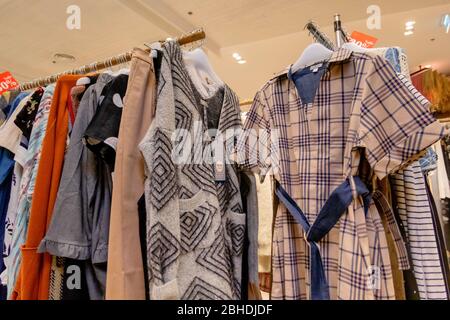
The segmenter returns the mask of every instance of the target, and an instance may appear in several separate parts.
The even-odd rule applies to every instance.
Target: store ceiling
[[[346,30],[350,32],[357,30],[379,38],[378,46],[400,46],[407,51],[411,70],[430,64],[441,72],[450,74],[450,34],[446,34],[440,22],[443,15],[450,12],[450,0],[380,0],[375,2],[382,10],[382,30],[368,30],[366,26],[367,7],[373,4],[373,0],[218,0],[64,0],[0,0],[0,71],[9,70],[21,82],[59,72],[109,57],[151,41],[181,34],[197,27],[203,27],[207,34],[207,41],[204,46],[217,73],[244,99],[252,98],[257,89],[275,73],[297,59],[301,52],[312,40],[303,27],[311,18],[333,39],[332,26],[333,13],[340,13]],[[66,26],[67,15],[66,10],[69,5],[78,5],[81,9],[81,30],[69,30]],[[52,63],[54,53],[66,53],[76,57],[75,61]],[[416,20],[414,36],[405,37],[403,32],[407,20]],[[237,51],[248,63],[240,65],[231,57]]]

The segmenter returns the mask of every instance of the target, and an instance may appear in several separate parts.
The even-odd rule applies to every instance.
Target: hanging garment
[[[151,56],[147,53],[140,49],[134,49],[132,59],[128,86],[126,95],[123,101],[124,107],[120,124],[116,153],[114,175],[114,185],[112,197],[108,263],[106,294],[106,299],[144,300],[146,296],[145,282],[149,281],[144,277],[144,270],[139,233],[140,227],[139,222],[138,203],[144,192],[144,160],[139,150],[138,145],[145,135],[154,117],[156,100],[156,82],[154,65]]]
[[[15,137],[15,127],[13,122],[18,113],[25,105],[28,99],[28,94],[22,93],[7,107],[8,111],[6,122],[3,123],[0,129],[0,208],[0,242],[2,245],[2,253],[3,251],[3,245],[5,233],[5,227],[8,207],[11,194],[14,163],[14,153],[17,147],[18,141]],[[0,273],[5,271],[4,257],[2,256],[0,263]],[[5,298],[6,291],[3,285],[0,285],[2,298]]]
[[[111,174],[106,165],[91,152],[83,142],[83,138],[85,131],[98,109],[109,107],[106,100],[100,101],[99,99],[105,86],[113,79],[109,74],[102,74],[94,85],[90,86],[84,94],[79,106],[65,159],[57,196],[50,225],[47,232],[38,249],[39,253],[47,252],[54,256],[63,257],[87,261],[93,265],[88,268],[95,273],[88,275],[92,281],[87,282],[91,299],[96,300],[103,299],[105,287],[109,224],[109,218],[112,187]]]
[[[17,115],[16,119],[14,120],[14,124],[18,127],[27,140],[30,138],[31,133],[32,129],[41,99],[44,92],[44,88],[38,88],[31,96],[24,107]]]
[[[150,299],[181,299],[185,300],[208,299],[240,299],[240,291],[242,271],[242,256],[244,240],[246,215],[242,211],[237,170],[236,166],[228,164],[228,154],[216,155],[215,166],[211,160],[212,144],[216,140],[220,149],[221,141],[217,135],[214,141],[208,129],[219,130],[224,139],[224,147],[234,142],[233,135],[225,141],[225,131],[241,129],[240,112],[236,95],[226,86],[218,90],[210,98],[202,97],[195,88],[185,67],[180,47],[175,41],[169,41],[163,45],[163,60],[159,79],[156,112],[155,117],[140,147],[145,159],[147,177],[145,187],[145,193],[147,213],[147,249],[150,278]],[[189,146],[193,146],[195,152],[188,152]],[[187,154],[185,159],[180,153],[184,150]],[[191,142],[185,140],[192,136]]]
[[[12,172],[9,172],[7,176],[2,176],[1,178],[2,182],[0,186],[0,217],[1,221],[0,228],[2,228],[0,234],[0,241],[4,242],[3,241],[4,237],[4,227],[9,198],[10,198],[10,194],[12,181]],[[6,300],[6,288],[2,282],[0,285],[0,300]],[[5,266],[3,256],[0,265],[0,272],[4,272]]]
[[[437,155],[433,148],[431,146],[429,149],[428,147],[426,154],[422,157],[419,160],[419,162],[423,172],[427,173],[436,169],[437,167]]]
[[[100,158],[108,165],[111,172],[113,172],[114,168],[119,131],[122,114],[123,104],[123,99],[127,91],[128,75],[121,74],[108,83],[103,94],[98,98],[103,107],[98,109],[88,126],[84,135],[84,140],[88,148]]]
[[[450,284],[450,269],[448,257],[448,253],[446,250],[446,242],[444,230],[447,227],[443,211],[440,216],[435,202],[431,202],[432,212],[433,225],[436,232],[437,238],[436,240],[438,249],[439,252],[443,252],[445,254],[440,254],[442,270],[444,281],[446,286],[445,287],[447,291],[447,296],[450,296],[449,288]],[[430,185],[426,184],[428,196],[431,200],[433,198],[432,191]]]
[[[448,176],[445,164],[444,154],[442,148],[440,141],[433,146],[435,151],[437,155],[437,176],[438,180],[439,188],[438,187],[440,199],[443,199],[450,198],[450,189]]]
[[[12,177],[11,188],[11,192],[10,196],[6,215],[4,232],[3,249],[2,251],[5,268],[0,276],[1,280],[3,286],[7,287],[7,272],[6,268],[8,264],[7,260],[10,254],[11,247],[12,235],[14,228],[18,207],[18,203],[20,191],[20,186],[23,170],[23,164],[16,162],[13,173]]]
[[[432,213],[430,202],[433,200],[427,196],[426,189],[426,182],[424,178],[420,173],[420,162],[424,162],[424,156],[418,160],[411,161],[411,162],[392,176],[390,180],[394,199],[394,202],[399,205],[393,209],[398,211],[399,221],[405,228],[405,240],[409,247],[413,247],[410,255],[413,274],[409,275],[410,271],[404,270],[406,282],[405,285],[408,289],[406,295],[410,298],[419,295],[421,299],[447,299],[445,284],[442,270],[444,270],[441,261],[445,260],[445,251],[440,250],[437,241],[436,229],[433,224]],[[390,63],[397,73],[409,79],[409,72],[406,55],[401,48],[394,47],[389,48],[363,49],[374,54],[385,57]],[[408,219],[412,229],[418,229],[411,232],[407,232],[408,226]],[[421,219],[420,227],[415,221],[415,219]],[[440,265],[441,272],[437,271]],[[408,184],[403,183],[408,180]],[[414,277],[420,280],[413,279]]]
[[[8,297],[9,299],[12,295],[19,270],[22,257],[21,252],[21,248],[25,241],[28,228],[28,223],[32,197],[34,193],[34,189],[36,178],[41,156],[42,144],[45,135],[48,122],[48,117],[54,91],[54,85],[50,85],[44,91],[35,119],[29,141],[28,147],[24,159],[22,178],[20,186],[16,217],[13,230],[9,255],[7,259],[7,275]]]
[[[15,131],[8,130],[9,136],[11,138],[5,146],[5,147],[10,148],[9,151],[14,154],[14,159],[15,163],[12,178],[12,184],[8,207],[6,215],[4,233],[3,247],[2,251],[6,266],[6,261],[10,253],[10,249],[14,227],[18,209],[18,204],[20,192],[20,188],[23,170],[26,160],[26,154],[28,146],[28,141],[30,137],[31,130],[44,90],[40,87],[32,94],[30,98],[25,100],[25,106],[18,113],[15,119],[9,119],[16,124],[20,121],[19,128],[22,132],[21,138],[19,144],[19,139],[14,139],[16,133]],[[6,287],[7,281],[7,272],[5,268],[2,273],[2,282]],[[11,145],[11,140],[16,141],[17,145]],[[5,132],[0,132],[0,134],[5,134]]]
[[[14,102],[19,103],[21,99],[16,101],[15,100],[21,93],[24,97],[26,93],[22,93],[18,91],[14,90],[12,91],[8,91],[2,94],[2,99],[0,99],[0,107],[1,111],[0,116],[0,123],[3,124],[3,122],[9,118],[10,118],[11,112],[10,114],[11,110],[14,111],[14,109],[18,106],[13,106]]]
[[[237,159],[245,168],[254,170],[262,175],[272,173],[283,188],[295,201],[302,210],[310,223],[315,221],[319,211],[332,193],[345,179],[350,179],[353,194],[357,195],[352,177],[357,176],[361,152],[365,153],[366,158],[379,179],[398,169],[418,153],[444,136],[444,130],[427,109],[427,103],[418,92],[409,87],[406,79],[399,77],[385,59],[362,53],[352,53],[343,48],[333,54],[322,77],[312,103],[305,103],[294,82],[285,70],[266,84],[256,96],[237,146]],[[322,240],[315,244],[319,246],[331,299],[395,299],[385,233],[378,211],[372,201],[366,216],[361,197],[354,196],[353,201],[338,222]],[[310,299],[310,254],[301,229],[284,206],[280,203],[275,221],[272,264],[273,274],[271,299]]]
[[[50,275],[49,294],[49,300],[74,300],[79,301],[81,300],[86,301],[90,300],[87,282],[85,261],[76,260],[67,258],[52,256],[52,263]]]
[[[406,300],[405,285],[405,280],[402,268],[404,263],[409,271],[411,267],[406,245],[399,228],[389,201],[383,193],[379,189],[373,193],[373,198],[381,217],[387,240],[391,265],[393,281],[395,293],[395,300]],[[397,233],[397,234],[391,231],[393,226]],[[397,245],[397,241],[401,243],[401,246]],[[398,249],[403,248],[403,253]],[[401,261],[403,257],[406,261]]]
[[[433,222],[431,201],[434,200],[428,196],[426,189],[426,180],[421,172],[421,162],[425,161],[422,156],[420,159],[412,161],[406,166],[393,175],[391,180],[392,182],[393,195],[398,207],[398,213],[406,233],[406,240],[410,248],[413,271],[416,279],[417,287],[408,295],[414,295],[417,290],[421,299],[448,299],[447,291],[448,291],[444,275],[444,266],[442,263],[445,252],[441,250],[438,241],[436,228]],[[377,54],[383,55],[391,64],[397,73],[409,78],[409,70],[406,63],[406,56],[401,48],[386,48],[384,49],[377,49]]]
[[[71,98],[70,100],[71,104],[71,108],[69,109],[71,122],[74,123],[80,103],[81,100],[84,94],[88,88],[92,85],[96,83],[99,75],[92,75],[94,76],[90,76],[81,78],[77,81],[77,85],[72,88],[70,94]]]
[[[21,300],[48,300],[51,259],[50,254],[40,254],[36,252],[39,243],[44,238],[47,227],[50,221],[60,181],[63,164],[69,126],[69,118],[67,106],[70,90],[81,76],[65,75],[58,80],[50,109],[46,133],[43,143],[39,168],[37,175],[30,213],[29,225],[25,243],[22,248],[22,262],[12,299]]]
[[[256,181],[257,197],[258,227],[255,229],[258,230],[257,242],[258,242],[257,248],[258,252],[258,272],[270,276],[271,266],[272,240],[272,235],[274,212],[274,196],[272,180],[268,179],[264,181]],[[244,123],[246,119],[246,114],[241,113],[241,118]],[[248,215],[250,213],[244,210]]]
[[[430,299],[447,299],[447,287],[443,271],[443,266],[441,258],[441,249],[438,243],[437,234],[437,230],[434,223],[430,203],[433,199],[429,198],[420,164],[415,163],[391,178],[393,191],[395,192],[397,205],[396,209],[398,213],[406,232],[406,236],[411,253],[412,263],[414,274],[416,279],[419,296],[421,300]]]
[[[49,300],[89,300],[88,287],[86,281],[86,261],[76,260],[68,258],[58,257],[52,257],[52,262],[50,274],[50,279]],[[71,94],[68,105],[70,123],[73,127],[79,104],[83,96],[83,95],[89,87],[96,83],[98,75],[84,77],[77,80],[77,85],[71,89]],[[78,280],[71,277],[75,271],[78,277]],[[73,281],[67,282],[68,279],[76,280],[78,281]]]
[[[9,153],[8,170],[11,170],[14,165],[13,157],[16,150],[20,143],[20,139],[22,134],[21,130],[15,125],[14,121],[18,115],[26,105],[29,99],[29,93],[21,93],[13,102],[11,105],[7,120],[0,128],[0,147],[2,147],[3,152]],[[2,157],[3,160],[3,154]]]
[[[258,225],[259,221],[257,186],[255,177],[253,173],[243,173],[242,171],[240,179],[240,188],[243,206],[243,211],[246,212],[246,227],[242,263],[241,299],[242,300],[262,300],[261,293],[259,288],[258,265]]]

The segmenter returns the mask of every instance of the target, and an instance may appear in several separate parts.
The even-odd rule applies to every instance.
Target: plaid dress
[[[388,61],[381,57],[364,53],[353,53],[345,49],[340,49],[332,55],[327,69],[321,78],[313,103],[302,103],[294,82],[289,79],[287,71],[278,74],[264,86],[257,94],[236,147],[236,159],[243,167],[254,171],[263,176],[271,174],[297,203],[312,224],[327,199],[334,189],[347,179],[359,174],[358,169],[362,159],[366,159],[374,173],[379,179],[400,168],[421,151],[444,136],[444,129],[428,110],[427,103],[418,92],[409,87],[406,79],[398,76]],[[354,200],[340,220],[319,243],[321,255],[332,299],[395,299],[391,268],[385,233],[379,214],[373,202],[365,215],[362,201],[353,187]],[[273,275],[271,299],[310,299],[309,249],[303,231],[281,202],[277,211],[274,226],[272,268]]]

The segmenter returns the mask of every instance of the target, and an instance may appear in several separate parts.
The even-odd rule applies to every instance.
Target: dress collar
[[[351,58],[353,52],[345,48],[340,48],[336,51],[334,51],[331,57],[328,61],[328,63],[332,64],[333,63],[339,63],[347,61]],[[288,76],[291,66],[290,66],[275,74],[273,78],[277,78],[283,76]]]

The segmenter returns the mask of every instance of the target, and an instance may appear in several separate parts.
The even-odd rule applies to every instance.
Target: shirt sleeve
[[[446,130],[434,117],[430,111],[430,103],[423,95],[419,93],[405,76],[397,75],[388,61],[381,57],[376,57],[371,62],[362,94],[361,107],[361,118],[359,132],[360,143],[365,149],[366,156],[379,180],[402,167],[428,147],[445,136]]]
[[[274,132],[271,128],[269,120],[269,112],[264,99],[264,94],[261,90],[255,97],[252,105],[248,114],[242,131],[238,137],[234,154],[232,155],[232,159],[234,159],[242,169],[251,171],[260,175],[262,180],[274,168],[273,164],[276,157],[273,133]]]

